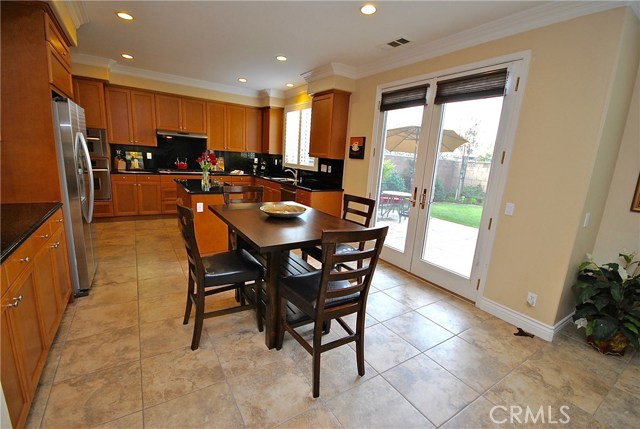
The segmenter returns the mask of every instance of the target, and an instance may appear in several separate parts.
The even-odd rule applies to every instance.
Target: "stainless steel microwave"
[[[90,158],[105,157],[110,157],[109,145],[107,141],[106,129],[87,128],[87,136],[86,140],[89,151]]]

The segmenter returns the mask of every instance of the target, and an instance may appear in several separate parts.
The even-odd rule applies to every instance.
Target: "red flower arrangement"
[[[210,152],[204,152],[201,157],[197,158],[196,161],[200,166],[203,172],[207,172],[209,171],[216,165],[217,161],[215,154]]]

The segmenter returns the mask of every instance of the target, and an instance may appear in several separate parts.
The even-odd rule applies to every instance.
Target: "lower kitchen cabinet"
[[[172,214],[177,213],[176,205],[177,195],[177,185],[175,181],[176,180],[201,179],[201,175],[161,175],[161,209],[163,214]]]
[[[224,222],[208,209],[208,205],[224,205],[224,199],[222,194],[207,193],[197,194],[192,194],[188,192],[182,187],[177,187],[177,197],[182,199],[184,206],[192,208],[194,215],[194,224],[199,253],[206,255],[226,251],[228,250],[228,228]]]
[[[1,373],[2,387],[12,427],[16,428],[25,422],[28,414],[31,402],[29,398],[27,383],[23,378],[24,370],[20,361],[20,357],[23,354],[20,348],[20,345],[16,343],[18,337],[13,330],[9,322],[9,314],[14,308],[5,306],[4,300],[2,303],[0,322],[1,327],[0,336],[0,345]]]
[[[257,186],[262,186],[264,190],[263,193],[263,202],[277,202],[281,201],[281,186],[278,184],[271,181],[259,178],[255,178],[255,182]]]
[[[296,191],[296,202],[335,216],[340,217],[342,216],[342,191],[322,191],[312,192],[298,188]]]
[[[112,174],[113,213],[115,216],[148,215],[162,213],[161,202],[161,181],[160,176],[156,175],[128,174]]]
[[[94,201],[94,212],[93,214],[95,218],[111,217],[114,215],[113,210],[113,205],[112,201]]]

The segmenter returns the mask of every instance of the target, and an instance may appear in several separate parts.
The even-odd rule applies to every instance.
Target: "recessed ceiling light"
[[[362,6],[360,10],[362,14],[369,15],[371,15],[375,13],[377,9],[376,8],[374,5],[370,4],[365,4],[367,5]]]
[[[295,86],[293,85],[295,84],[290,83],[286,83],[286,84],[285,86],[290,88]]]
[[[239,78],[238,81],[242,83],[246,83],[247,81],[247,79],[245,78]]]
[[[126,59],[129,60],[131,60],[135,58],[130,54],[126,53],[122,53],[121,56]]]
[[[276,57],[277,60],[282,62],[287,61],[287,57],[282,55],[280,55]]]
[[[121,12],[116,12],[116,15],[120,18],[127,21],[133,21],[134,19],[134,17],[130,14],[126,12],[120,11]]]

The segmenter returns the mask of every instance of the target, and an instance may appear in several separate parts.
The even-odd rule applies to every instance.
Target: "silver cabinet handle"
[[[23,300],[23,296],[21,295],[17,297],[15,297],[11,300],[14,301],[10,304],[7,304],[6,307],[15,308],[17,308],[22,300]]]
[[[45,233],[47,234],[45,234],[42,236],[39,237],[45,240],[49,238],[49,234]]]
[[[30,262],[30,258],[28,257],[24,257],[26,258],[21,258],[20,261],[21,262],[27,263]]]
[[[63,223],[63,219],[61,218],[59,219],[57,219],[56,222],[61,223]]]
[[[53,248],[58,248],[60,246],[60,242],[57,242],[55,243],[49,247]]]

